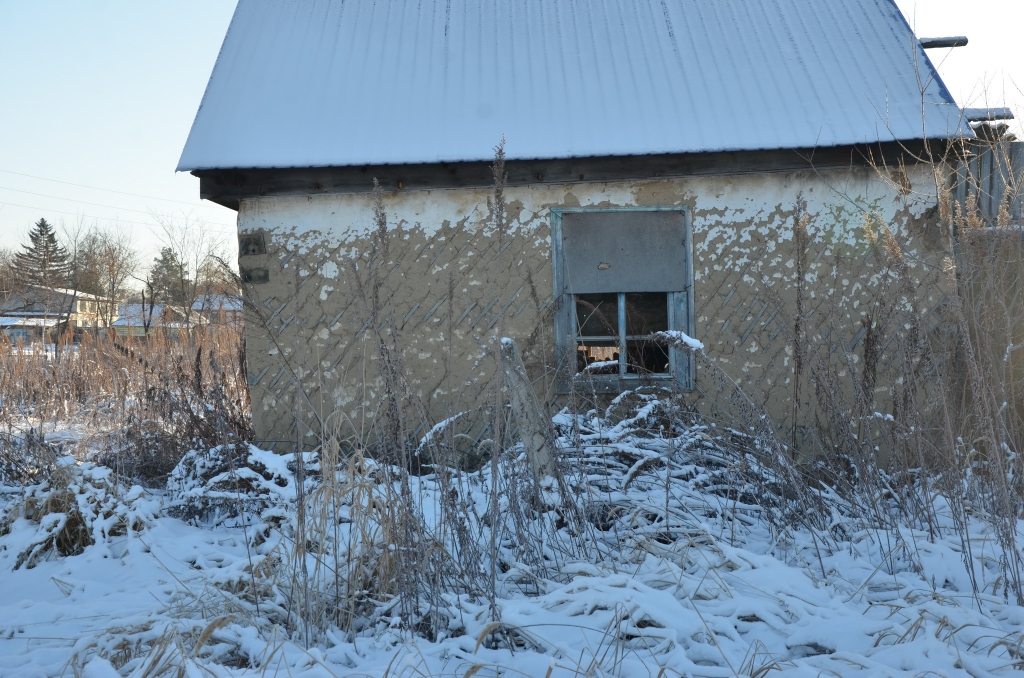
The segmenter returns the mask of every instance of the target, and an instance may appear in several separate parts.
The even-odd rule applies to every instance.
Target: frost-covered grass
[[[1019,667],[1024,634],[1024,608],[1008,603],[989,522],[972,519],[968,528],[973,558],[965,559],[956,526],[939,500],[933,510],[941,522],[934,535],[907,527],[878,530],[833,496],[820,499],[831,520],[824,530],[778,519],[787,499],[753,450],[734,447],[712,429],[670,423],[670,402],[641,394],[618,404],[620,413],[560,414],[555,420],[570,470],[565,477],[579,517],[567,510],[555,484],[542,487],[539,504],[526,504],[513,479],[530,475],[516,447],[499,459],[497,484],[491,466],[445,480],[439,472],[408,478],[422,571],[400,573],[388,516],[401,488],[386,487],[387,468],[366,458],[340,459],[334,477],[324,471],[336,450],[305,457],[302,493],[293,459],[250,448],[223,449],[187,456],[164,491],[125,487],[106,468],[64,461],[48,484],[3,490],[4,518],[0,522],[0,675],[7,676],[516,676],[639,676],[890,675],[997,676]],[[413,585],[391,585],[337,570],[354,566]],[[454,499],[461,525],[446,517],[445,498]],[[448,573],[436,590],[425,585],[434,570]],[[975,595],[964,561],[970,562],[980,591]],[[306,508],[300,528],[296,509],[300,496]],[[346,614],[309,613],[313,605]],[[338,508],[323,523],[324,506]],[[495,487],[499,511],[492,517]]]

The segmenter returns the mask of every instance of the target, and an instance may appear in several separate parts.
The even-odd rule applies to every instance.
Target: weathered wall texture
[[[926,169],[912,169],[893,183],[866,169],[692,177],[600,184],[543,185],[507,188],[508,231],[496,233],[489,205],[490,190],[395,191],[384,195],[390,238],[386,263],[367,267],[373,216],[371,193],[243,200],[238,221],[240,232],[265,231],[267,254],[240,258],[241,268],[267,268],[270,282],[247,287],[260,312],[247,320],[249,370],[257,437],[269,441],[295,441],[297,415],[308,444],[316,444],[316,410],[328,427],[344,436],[367,431],[379,399],[374,340],[368,331],[367,271],[377,269],[402,346],[405,372],[434,421],[480,405],[493,367],[493,338],[500,333],[521,340],[535,376],[552,357],[552,288],[549,210],[556,207],[690,206],[693,217],[696,337],[704,342],[707,351],[778,418],[780,428],[787,427],[792,370],[792,327],[795,271],[794,220],[803,209],[810,217],[806,312],[811,333],[821,340],[856,351],[865,318],[874,312],[884,258],[873,252],[862,230],[866,211],[891,227],[904,247],[926,322],[943,298],[941,264],[946,241],[929,215],[936,202],[932,174]],[[698,370],[696,399],[714,387]],[[306,396],[295,396],[298,381]]]

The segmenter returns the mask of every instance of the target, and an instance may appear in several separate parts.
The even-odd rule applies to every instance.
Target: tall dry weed
[[[8,442],[0,445],[6,453],[31,430],[44,433],[73,428],[75,444],[64,443],[66,451],[92,457],[125,475],[150,483],[160,483],[186,451],[199,447],[211,447],[227,441],[251,441],[250,407],[245,367],[244,343],[239,330],[228,325],[221,329],[177,337],[158,331],[143,339],[85,332],[78,341],[53,345],[0,343],[0,421]]]
[[[870,249],[855,257],[825,248],[818,256],[833,257],[832,269],[865,270],[870,259],[875,280],[853,341],[847,340],[848,312],[838,300],[839,279],[819,288],[819,294],[835,296],[810,324],[805,310],[805,256],[814,219],[798,210],[794,217],[795,293],[765,275],[753,284],[758,297],[772,299],[793,350],[791,421],[785,423],[789,436],[777,434],[783,428],[756,404],[769,398],[750,382],[735,387],[724,373],[716,377],[714,356],[703,357],[705,414],[750,435],[755,444],[792,460],[797,476],[788,491],[794,498],[818,484],[841,497],[862,526],[896,532],[908,525],[937,538],[947,515],[962,540],[965,564],[974,578],[978,555],[967,537],[967,522],[980,516],[988,522],[999,546],[1000,590],[991,592],[1024,603],[1024,568],[1017,525],[1024,513],[1024,353],[1024,228],[1012,220],[1005,199],[991,218],[981,212],[981,188],[968,186],[958,201],[955,183],[966,175],[949,170],[954,157],[935,160],[936,206],[929,227],[948,235],[948,255],[942,263],[913,261],[918,270],[927,266],[946,296],[926,317],[914,271],[902,237],[873,212],[865,212],[864,237]],[[801,510],[789,517],[813,528],[815,503],[798,499]],[[806,384],[815,397],[806,402],[798,396]],[[893,190],[907,192],[906,182],[899,181]]]

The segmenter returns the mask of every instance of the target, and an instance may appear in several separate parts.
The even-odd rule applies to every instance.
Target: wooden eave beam
[[[603,182],[703,175],[778,172],[806,169],[866,166],[872,162],[890,164],[913,164],[925,155],[925,142],[919,141],[824,148],[607,157],[507,161],[506,166],[509,186]],[[264,196],[287,196],[370,192],[375,177],[386,190],[415,190],[489,187],[494,181],[489,161],[447,163],[296,168],[216,169],[191,171],[200,179],[200,197],[237,210],[240,200]],[[943,154],[949,141],[931,141],[933,154]]]

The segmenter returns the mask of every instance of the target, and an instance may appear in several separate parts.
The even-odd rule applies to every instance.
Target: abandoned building
[[[255,429],[261,442],[291,450],[299,432],[313,445],[324,428],[359,436],[378,408],[380,390],[371,322],[393,326],[402,350],[402,369],[433,422],[480,407],[494,371],[494,338],[507,335],[518,340],[539,394],[553,404],[582,378],[593,389],[612,393],[641,384],[669,385],[700,397],[714,387],[689,353],[650,342],[653,330],[679,330],[697,339],[734,380],[750,386],[786,427],[793,342],[778,301],[789,303],[796,280],[794,224],[807,217],[806,317],[813,333],[855,351],[882,263],[866,253],[865,219],[887,224],[905,250],[925,318],[939,306],[943,293],[938,265],[950,242],[935,222],[937,166],[923,160],[975,135],[893,0],[731,2],[591,0],[582,3],[434,1],[410,2],[240,0],[177,168],[199,176],[201,196],[238,211],[239,265],[251,304],[245,327]],[[373,261],[374,179],[382,186],[389,238],[384,260]],[[493,150],[505,137],[506,220],[495,214]],[[374,280],[386,294],[386,320],[371,310]]]

